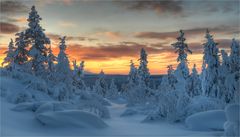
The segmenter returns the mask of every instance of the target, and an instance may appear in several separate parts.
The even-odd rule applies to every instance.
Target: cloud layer
[[[18,26],[10,23],[4,22],[0,22],[0,27],[1,33],[8,34],[10,34],[18,32],[20,29]]]
[[[6,14],[12,14],[21,13],[25,13],[29,10],[27,6],[20,1],[18,0],[6,0],[8,1],[1,0],[0,4],[1,8],[0,9],[1,13]]]

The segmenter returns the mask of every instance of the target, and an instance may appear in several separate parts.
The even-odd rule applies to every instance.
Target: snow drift
[[[107,127],[107,124],[98,117],[95,115],[87,112],[76,110],[68,110],[66,111],[47,112],[39,114],[37,114],[36,117],[39,121],[45,125],[47,125],[57,127],[66,127],[71,126],[75,127],[88,128],[102,128]]]
[[[220,131],[224,130],[223,126],[225,121],[226,121],[226,117],[224,111],[222,110],[212,110],[210,111],[200,112],[192,115],[188,117],[185,121],[186,124],[188,128],[190,128],[192,130],[203,131],[220,130]]]

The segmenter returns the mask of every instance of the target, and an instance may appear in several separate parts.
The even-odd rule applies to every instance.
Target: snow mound
[[[15,111],[19,111],[17,112],[22,111],[31,111],[35,112],[42,103],[43,102],[27,102],[23,103],[20,103],[16,105],[16,106],[11,109],[11,110]]]
[[[210,111],[200,112],[192,115],[188,117],[185,121],[186,124],[188,128],[193,129],[191,130],[204,131],[219,130],[223,130],[223,126],[225,121],[226,123],[226,118],[225,114],[223,110],[212,110]]]
[[[107,124],[105,122],[95,115],[87,112],[76,110],[68,110],[66,111],[61,111],[51,112],[47,112],[36,115],[36,118],[42,123],[46,125],[57,127],[64,127],[69,126],[85,128],[102,128],[107,127]]]
[[[239,115],[240,111],[240,105],[238,104],[231,104],[233,105],[229,105],[225,108],[225,112],[226,114],[227,120],[224,124],[224,128],[225,132],[224,135],[227,136],[231,136],[235,137],[240,136],[240,117],[239,119],[240,113]]]
[[[75,106],[69,103],[65,102],[51,101],[53,102],[48,102],[44,103],[41,105],[39,107],[36,111],[36,113],[40,114],[41,113],[53,111],[60,111],[73,109],[77,108]]]

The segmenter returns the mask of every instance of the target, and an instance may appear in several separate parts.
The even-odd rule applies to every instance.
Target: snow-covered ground
[[[184,123],[171,123],[163,121],[150,122],[142,122],[146,115],[142,115],[138,114],[127,116],[121,116],[128,108],[124,99],[118,99],[111,101],[111,106],[108,106],[111,118],[107,119],[101,119],[94,115],[86,113],[83,113],[79,110],[74,110],[59,112],[55,112],[41,113],[40,117],[38,116],[39,110],[35,112],[30,110],[20,111],[24,106],[13,104],[11,99],[14,95],[13,92],[21,92],[25,90],[24,83],[22,83],[18,80],[7,77],[0,77],[1,89],[1,95],[0,99],[1,105],[1,117],[0,121],[1,125],[1,136],[69,136],[107,136],[111,137],[124,136],[146,137],[175,136],[187,136],[191,137],[198,136],[222,136],[224,131],[193,131],[188,128]],[[58,119],[57,122],[64,123],[71,125],[71,126],[56,126],[52,125],[51,121],[55,120],[55,116],[59,117],[60,121]],[[45,98],[41,91],[31,90],[36,95]],[[76,121],[71,122],[72,118],[79,121]],[[98,126],[90,126],[95,124],[98,122]],[[47,99],[49,105],[52,101]],[[47,124],[42,123],[48,119]],[[72,125],[72,123],[81,126],[76,126]],[[47,107],[43,110],[48,109],[52,109]],[[70,113],[71,117],[66,114]],[[88,120],[89,117],[94,119]],[[88,126],[84,126],[84,124],[88,124]],[[52,115],[54,113],[57,115]]]
[[[141,123],[145,116],[141,115],[137,115],[125,117],[119,117],[126,109],[125,104],[118,104],[112,103],[112,106],[109,107],[111,114],[111,119],[104,120],[107,124],[109,126],[103,129],[89,128],[63,127],[54,127],[43,125],[36,119],[34,113],[29,111],[18,112],[10,110],[16,105],[8,103],[4,98],[1,98],[1,136],[99,136],[114,136],[112,137],[121,136],[139,136],[143,137],[156,136],[156,137],[163,136],[187,136],[191,137],[196,136],[220,136],[224,133],[221,131],[202,132],[196,131],[192,131],[186,128],[184,124],[170,124],[166,122],[145,123]]]

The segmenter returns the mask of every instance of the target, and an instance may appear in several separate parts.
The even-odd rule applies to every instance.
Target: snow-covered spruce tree
[[[57,57],[52,53],[51,45],[48,49],[47,64],[47,71],[48,75],[47,73],[47,79],[54,82],[55,81],[55,77],[54,76],[56,71],[56,67],[54,63],[55,62],[57,61]]]
[[[204,52],[202,70],[202,88],[204,95],[212,97],[218,97],[219,95],[219,79],[218,81],[219,75],[219,68],[220,64],[219,59],[219,51],[217,45],[214,40],[212,36],[207,29],[205,38],[207,39],[207,42],[203,44],[204,46]]]
[[[57,61],[57,57],[52,53],[51,45],[48,49],[48,57],[47,55],[48,69],[49,73],[54,73],[55,71],[55,66],[54,62]]]
[[[60,86],[56,87],[55,97],[57,97],[59,101],[60,100],[68,100],[72,93],[72,79],[71,70],[69,65],[69,61],[66,53],[65,52],[67,45],[66,47],[65,41],[66,37],[65,36],[59,39],[61,40],[59,46],[60,51],[57,58],[57,62],[58,62],[56,66],[56,74],[55,72],[56,81]]]
[[[81,90],[85,90],[86,88],[85,82],[83,81],[84,73],[84,61],[81,61],[80,65],[78,66],[76,61],[77,60],[73,61],[74,70],[73,71],[73,85],[79,89]]]
[[[14,44],[12,38],[11,41],[10,41],[8,46],[8,50],[3,53],[6,54],[7,54],[2,63],[2,67],[4,64],[7,64],[6,68],[11,71],[14,67],[14,59],[15,49]]]
[[[181,29],[180,31],[180,36],[176,39],[178,40],[177,42],[172,44],[172,45],[175,49],[176,51],[174,52],[178,53],[178,56],[177,61],[180,62],[177,67],[176,72],[177,73],[181,73],[178,75],[182,75],[184,78],[185,79],[189,76],[189,72],[187,59],[187,53],[190,53],[191,55],[192,51],[188,48],[188,46],[185,42],[186,39],[184,37],[184,33]]]
[[[219,83],[219,97],[221,97],[221,99],[225,102],[226,102],[228,97],[227,96],[229,95],[227,89],[226,91],[225,82],[226,78],[230,73],[230,66],[229,57],[226,51],[225,50],[221,50],[221,54],[222,62],[220,66],[218,72],[219,70],[219,77],[218,75],[219,79],[218,77]]]
[[[61,38],[60,39],[59,37],[60,41],[59,47],[60,51],[57,57],[57,62],[56,69],[57,77],[58,81],[66,82],[66,81],[68,82],[71,75],[71,71],[69,63],[69,60],[66,53],[65,52],[67,47],[65,43],[66,36],[65,36]]]
[[[234,39],[233,38],[231,46],[230,61],[230,66],[231,72],[239,72],[240,70],[240,58],[239,60],[240,56],[240,50],[239,41],[238,41]]]
[[[128,75],[126,84],[123,84],[122,88],[124,96],[125,95],[127,95],[127,92],[137,85],[137,69],[134,64],[132,60],[130,62],[130,68],[129,73]]]
[[[127,97],[128,103],[129,106],[133,105],[138,104],[144,105],[153,94],[152,95],[152,91],[149,87],[149,81],[150,75],[149,70],[147,65],[148,63],[147,59],[147,55],[146,51],[142,48],[140,53],[139,66],[138,70],[137,71],[136,83],[131,83],[132,87],[130,87],[127,93]]]
[[[239,42],[233,38],[231,48],[231,52],[229,57],[230,71],[226,76],[225,81],[225,86],[226,90],[225,95],[225,99],[226,103],[238,103],[240,100],[240,66],[240,49]]]
[[[171,45],[176,49],[176,53],[178,53],[178,56],[177,61],[180,62],[177,67],[177,68],[174,72],[174,76],[176,77],[177,81],[175,85],[175,90],[171,91],[171,94],[168,94],[168,98],[173,101],[169,104],[169,108],[167,112],[167,119],[171,121],[181,121],[185,119],[186,115],[186,109],[185,107],[189,104],[190,100],[190,99],[186,91],[186,80],[189,76],[189,72],[187,58],[187,53],[192,53],[188,46],[185,42],[184,33],[181,29],[180,31],[180,35],[177,39],[178,41]]]
[[[158,88],[159,91],[162,92],[167,92],[175,90],[175,84],[177,83],[177,79],[176,78],[174,75],[174,70],[172,65],[168,65],[167,68],[168,68],[167,73],[167,75],[163,76],[160,84]]]
[[[128,82],[131,83],[136,83],[137,81],[137,69],[134,64],[132,60],[130,62],[130,70],[128,76]]]
[[[176,89],[177,79],[175,75],[174,74],[174,70],[171,64],[166,67],[168,68],[167,75],[163,76],[160,84],[156,92],[155,93],[155,99],[151,99],[153,100],[150,102],[152,106],[155,106],[155,110],[150,113],[146,118],[145,120],[158,120],[164,118],[170,121],[174,121],[177,120],[178,114],[177,110],[178,96]]]
[[[35,8],[35,6],[32,6],[31,11],[29,14],[29,18],[27,19],[28,23],[28,27],[26,30],[25,37],[28,41],[31,46],[29,52],[30,58],[31,56],[31,61],[32,65],[33,73],[37,75],[41,75],[41,76],[46,72],[47,56],[48,48],[47,50],[46,44],[50,44],[50,42],[49,38],[45,35],[44,30],[40,25],[40,21],[43,19],[38,15],[38,13]]]
[[[110,99],[114,99],[118,97],[118,90],[116,85],[114,81],[114,79],[112,79],[111,82],[110,86],[107,92],[106,97]]]
[[[137,73],[138,84],[142,83],[141,84],[149,85],[149,81],[150,75],[149,70],[147,64],[148,64],[147,57],[148,56],[145,50],[143,49],[145,48],[142,48],[140,53],[139,66]]]
[[[192,97],[197,96],[202,94],[201,84],[201,80],[198,75],[197,68],[196,70],[196,66],[195,63],[192,69],[192,73],[191,73],[189,78],[187,80],[186,85],[187,83],[186,88],[186,90],[189,96]]]
[[[108,85],[106,81],[105,80],[105,75],[102,69],[99,75],[98,74],[98,79],[96,81],[94,86],[94,90],[97,94],[102,96],[105,97],[108,89]]]
[[[16,36],[17,36],[15,42],[15,47],[16,47],[13,57],[14,55],[14,59],[13,59],[16,66],[17,64],[18,68],[18,69],[22,69],[20,67],[25,64],[28,60],[28,52],[27,48],[28,43],[25,39],[25,37],[24,39],[25,35],[24,32],[19,32],[21,33],[17,33]]]

